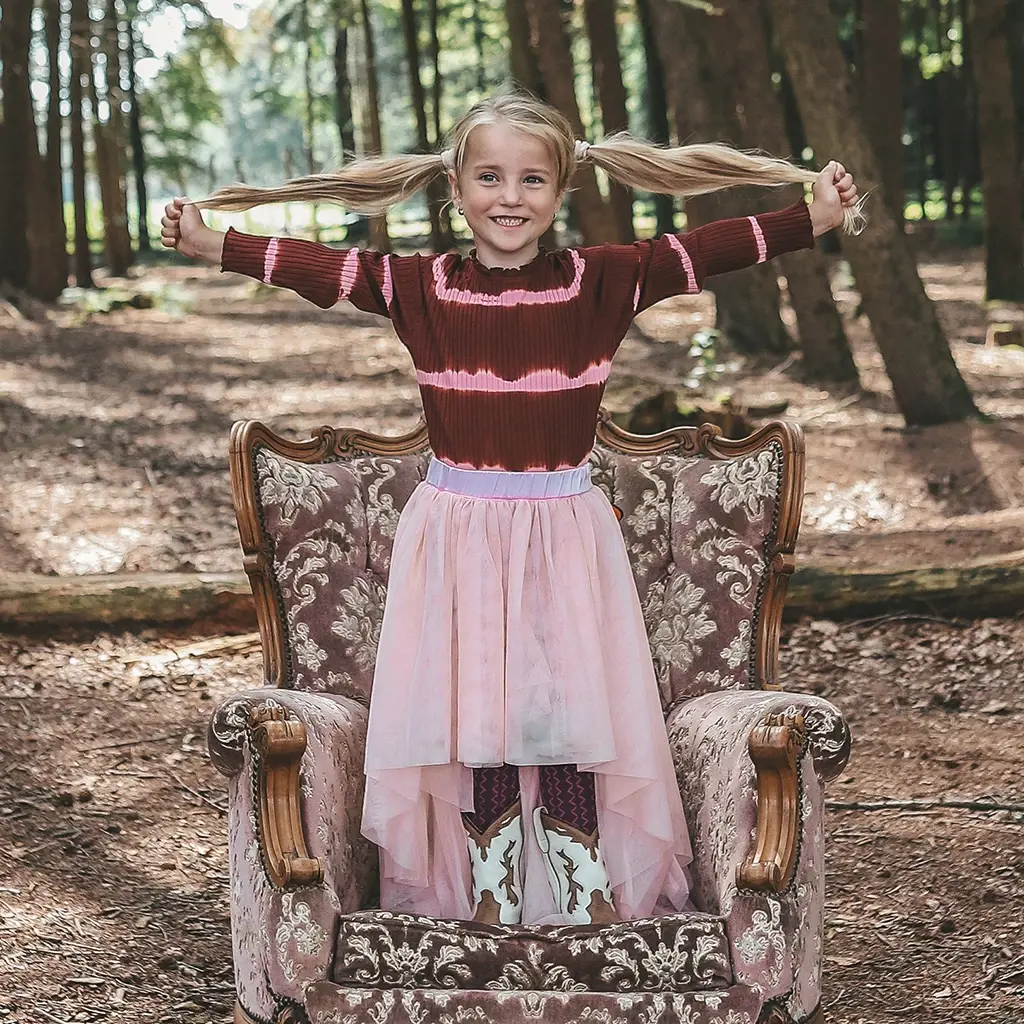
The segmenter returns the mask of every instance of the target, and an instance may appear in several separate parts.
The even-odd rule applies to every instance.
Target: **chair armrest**
[[[691,868],[694,901],[700,910],[725,916],[738,980],[763,990],[766,1000],[779,999],[796,1020],[812,1012],[820,998],[820,983],[823,901],[824,782],[840,775],[849,755],[851,734],[837,708],[818,697],[775,691],[722,691],[681,702],[668,716],[670,743],[690,829],[694,858]]]
[[[232,928],[239,1002],[255,1019],[270,1019],[282,999],[300,1002],[305,986],[328,976],[333,957],[338,914],[359,910],[375,887],[376,853],[360,832],[364,778],[363,765],[367,710],[363,704],[340,695],[263,688],[236,695],[217,707],[208,726],[208,743],[212,760],[229,778],[229,869],[231,878]]]

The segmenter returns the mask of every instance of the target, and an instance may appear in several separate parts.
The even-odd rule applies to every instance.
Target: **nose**
[[[513,207],[520,205],[521,201],[521,196],[519,184],[515,179],[507,179],[503,185],[501,192],[500,200],[503,205]]]

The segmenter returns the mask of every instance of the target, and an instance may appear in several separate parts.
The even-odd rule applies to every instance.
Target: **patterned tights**
[[[574,765],[545,765],[540,767],[540,788],[541,802],[552,817],[588,835],[597,831],[597,815],[594,774],[590,772],[579,772]],[[484,831],[500,817],[519,797],[518,768],[512,764],[493,768],[473,769],[475,811],[464,816],[479,831]]]

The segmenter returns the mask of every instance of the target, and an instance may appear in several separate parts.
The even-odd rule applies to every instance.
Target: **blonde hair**
[[[740,185],[781,186],[792,183],[807,184],[815,182],[817,173],[784,160],[718,143],[658,147],[619,132],[593,145],[576,141],[571,123],[560,111],[521,91],[510,91],[497,94],[474,105],[451,131],[450,148],[443,152],[357,159],[335,172],[305,176],[268,188],[238,184],[224,187],[196,204],[202,208],[239,211],[263,204],[292,201],[321,201],[338,203],[355,212],[378,214],[419,192],[437,177],[450,173],[461,175],[469,136],[478,126],[499,123],[545,142],[555,159],[558,191],[566,190],[583,161],[591,163],[622,184],[645,191],[686,197]],[[858,233],[864,223],[862,200],[844,211],[844,231]]]

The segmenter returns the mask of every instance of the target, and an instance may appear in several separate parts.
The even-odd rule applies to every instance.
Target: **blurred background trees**
[[[833,157],[845,161],[871,196],[869,229],[857,239],[825,240],[820,248],[847,259],[902,411],[911,424],[959,419],[975,411],[916,270],[915,253],[932,244],[983,246],[989,300],[1024,302],[1024,0],[617,0],[251,0],[240,18],[212,0],[1,0],[0,282],[45,300],[55,299],[70,282],[89,288],[96,268],[118,278],[148,259],[162,204],[174,194],[198,195],[234,179],[264,184],[337,166],[354,155],[434,149],[471,102],[514,80],[559,106],[588,140],[623,129],[662,143],[715,139],[761,149],[818,167]],[[801,255],[715,282],[719,326],[740,352],[784,355],[799,343],[804,373],[827,384],[854,386],[857,374],[831,292],[826,258]],[[739,190],[685,202],[628,191],[586,167],[575,182],[557,242],[623,241],[793,202],[801,190]],[[370,221],[333,208],[290,210],[286,227],[329,242],[442,249],[467,242],[465,224],[448,209],[441,189]],[[779,311],[785,299],[795,312],[795,330],[787,330]]]

